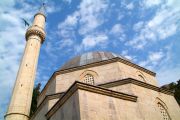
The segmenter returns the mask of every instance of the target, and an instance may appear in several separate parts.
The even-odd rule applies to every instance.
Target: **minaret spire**
[[[29,118],[30,109],[32,97],[33,90],[35,77],[38,60],[40,49],[41,45],[45,39],[45,30],[44,32],[46,18],[45,13],[45,6],[44,3],[41,7],[41,9],[35,14],[34,19],[32,26],[29,27],[26,32],[26,46],[24,52],[17,76],[12,95],[8,110],[6,115],[5,116],[5,120],[28,120]]]
[[[43,3],[39,10],[39,14],[40,13],[45,15],[46,7],[45,3]]]

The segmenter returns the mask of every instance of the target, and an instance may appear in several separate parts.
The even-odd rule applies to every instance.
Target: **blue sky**
[[[45,0],[47,7],[47,19],[46,28],[47,36],[45,41],[41,48],[35,84],[41,82],[43,87],[54,71],[58,70],[65,62],[74,56],[91,51],[110,51],[124,56],[131,60],[135,63],[147,68],[157,73],[157,77],[160,86],[180,79],[180,1],[178,0],[100,0],[53,0]],[[26,42],[24,35],[27,28],[25,27],[21,18],[24,18],[31,23],[34,15],[37,11],[43,0],[1,0],[0,3],[0,82],[1,80],[0,89],[0,120],[3,119],[3,116],[6,112],[16,75]]]

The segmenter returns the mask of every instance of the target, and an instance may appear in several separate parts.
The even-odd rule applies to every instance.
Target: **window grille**
[[[94,77],[90,74],[88,74],[84,76],[84,81],[82,82],[89,84],[94,85]]]
[[[160,111],[163,118],[163,120],[171,120],[168,113],[167,114],[167,110],[159,103],[158,102],[158,107]]]

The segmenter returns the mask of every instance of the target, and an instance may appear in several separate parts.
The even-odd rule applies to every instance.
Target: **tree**
[[[175,98],[180,106],[180,78],[177,82],[175,89],[175,93],[174,94]]]
[[[164,88],[169,90],[173,92],[174,94],[174,96],[178,104],[180,105],[180,78],[177,82],[177,83],[172,82],[172,83],[162,86],[161,88]]]
[[[37,108],[37,99],[40,94],[40,91],[41,83],[39,83],[34,87],[33,92],[32,99],[30,112],[30,116],[32,116],[32,115],[35,111]]]

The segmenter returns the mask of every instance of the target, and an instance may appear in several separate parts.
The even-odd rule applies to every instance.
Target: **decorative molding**
[[[91,74],[96,80],[98,77],[98,76],[97,72],[96,72],[92,70],[86,69],[88,70],[85,70],[80,74],[79,79],[82,80],[83,80],[84,76],[88,74]]]
[[[46,116],[48,120],[63,104],[69,99],[67,98],[71,97],[79,88],[79,90],[83,90],[96,93],[99,94],[105,95],[108,96],[117,98],[130,101],[135,102],[137,101],[137,96],[127,94],[115,91],[100,87],[95,86],[88,84],[83,83],[76,81],[74,83],[67,91],[56,103],[47,113]]]
[[[137,72],[136,70],[136,73],[137,77],[141,79],[142,81],[147,82],[146,78],[142,72],[138,70]]]
[[[172,95],[174,95],[173,92],[172,92],[168,90],[163,88],[163,89],[158,87],[144,82],[131,78],[127,78],[125,79],[119,80],[103,84],[98,85],[98,86],[108,88],[117,86],[127,84],[134,84],[145,88],[153,90],[159,92],[170,95],[174,96]]]
[[[94,67],[107,64],[116,62],[120,62],[135,68],[139,70],[143,70],[142,71],[149,74],[153,76],[157,76],[155,75],[157,74],[147,69],[142,67],[127,60],[121,59],[123,58],[116,57],[111,59],[101,61],[88,64],[84,65],[71,68],[59,70],[60,71],[56,71],[57,74],[62,74],[75,71],[78,70],[84,69],[87,68]]]
[[[36,25],[34,25],[28,28],[25,36],[26,36],[26,40],[28,40],[28,37],[32,35],[36,35],[40,37],[41,38],[41,42],[42,44],[45,39],[46,34],[45,33],[43,29],[43,28],[40,27]]]
[[[161,100],[158,96],[155,100],[155,103],[158,104],[159,103],[163,105],[166,110],[168,109],[167,105],[165,104],[163,100]]]
[[[29,118],[29,116],[25,114],[21,113],[8,113],[3,117],[5,118],[10,115],[15,114],[22,115],[23,116],[27,116],[25,117]]]
[[[156,108],[157,106],[159,110],[158,110],[161,114],[163,117],[164,118],[168,117],[170,119],[168,120],[172,120],[172,119],[168,111],[168,108],[166,104],[158,97],[157,97],[155,101],[156,105],[157,103]],[[165,110],[166,114],[166,116],[164,116],[164,112],[163,114],[161,110],[163,109],[160,109],[158,105],[159,105]]]

